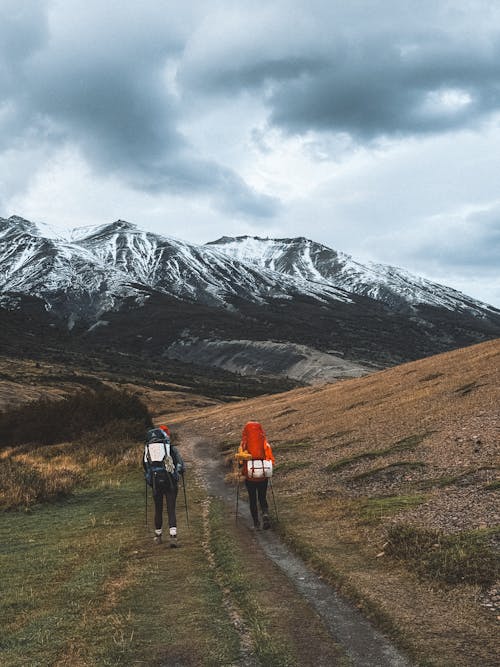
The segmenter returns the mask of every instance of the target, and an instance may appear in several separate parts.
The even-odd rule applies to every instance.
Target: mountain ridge
[[[258,237],[223,237],[202,246],[143,230],[126,220],[76,229],[70,239],[47,238],[36,225],[16,215],[7,219],[0,218],[0,301],[4,320],[9,321],[9,311],[28,309],[33,320],[46,318],[45,326],[71,330],[78,344],[99,345],[144,355],[193,360],[248,374],[273,373],[278,364],[268,356],[279,349],[281,375],[285,375],[297,363],[297,344],[309,362],[333,351],[330,367],[337,368],[339,357],[362,367],[390,365],[500,336],[500,311],[449,288],[417,278],[406,272],[382,265],[375,272],[342,253],[302,237],[287,239],[262,239]],[[283,364],[283,348],[271,345],[265,349],[269,365],[261,365],[262,341],[280,344],[290,343],[290,359]],[[245,355],[235,354],[235,341],[245,348]]]

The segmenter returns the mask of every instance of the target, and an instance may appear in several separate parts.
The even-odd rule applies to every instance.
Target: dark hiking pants
[[[158,530],[162,528],[163,518],[163,498],[165,497],[166,501],[167,513],[169,525],[169,528],[176,527],[176,501],[178,490],[178,485],[176,481],[170,485],[161,484],[157,484],[153,494],[155,506],[155,528]]]
[[[254,523],[257,525],[259,516],[258,514],[257,499],[258,499],[262,514],[267,516],[268,512],[268,505],[266,496],[268,484],[268,480],[267,478],[262,481],[256,482],[245,479],[245,485],[247,489],[249,498],[250,510]]]

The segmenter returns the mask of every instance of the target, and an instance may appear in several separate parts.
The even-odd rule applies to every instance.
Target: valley
[[[500,344],[492,341],[331,384],[297,387],[288,391],[237,400],[225,389],[210,396],[170,381],[167,368],[153,380],[107,367],[84,372],[45,360],[2,359],[0,393],[3,409],[9,411],[40,396],[59,400],[100,384],[122,390],[146,403],[155,422],[168,422],[188,465],[189,528],[179,499],[179,526],[183,547],[176,552],[153,549],[151,530],[144,527],[144,488],[138,459],[141,441],[123,426],[120,437],[108,428],[70,442],[41,446],[35,443],[3,448],[0,460],[2,467],[18,464],[64,473],[68,496],[1,513],[0,524],[8,550],[2,550],[2,568],[11,575],[3,581],[3,619],[8,619],[7,665],[22,664],[27,654],[51,664],[129,664],[146,656],[149,665],[176,659],[180,664],[349,664],[349,652],[296,589],[262,554],[259,539],[246,528],[244,496],[237,525],[234,521],[235,480],[232,459],[244,423],[250,418],[262,421],[277,460],[273,484],[280,521],[273,520],[273,533],[393,642],[411,663],[426,665],[495,665],[498,652],[498,561]],[[203,480],[209,473],[225,491],[215,492]],[[52,582],[51,591],[42,592],[41,567]],[[314,648],[303,636],[305,618],[309,637],[314,626]],[[155,602],[153,582],[161,582],[161,601]],[[166,591],[173,588],[176,602],[170,602]],[[66,595],[72,590],[72,604],[67,608]],[[47,627],[58,627],[48,640]],[[156,622],[170,630],[158,632]],[[153,608],[156,623],[148,623]],[[101,628],[112,627],[110,637]]]

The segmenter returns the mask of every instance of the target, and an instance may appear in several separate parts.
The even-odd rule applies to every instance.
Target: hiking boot
[[[270,522],[269,515],[265,514],[263,516],[263,529],[266,530],[270,528],[271,526]]]
[[[170,527],[169,531],[170,545],[171,548],[175,548],[178,546],[177,541],[177,531],[176,527]]]

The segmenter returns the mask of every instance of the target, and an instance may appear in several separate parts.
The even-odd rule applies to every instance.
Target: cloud
[[[463,274],[498,274],[498,270],[500,254],[500,202],[495,202],[488,208],[447,217],[437,216],[430,220],[424,234],[421,229],[418,238],[413,239],[408,255],[431,267],[445,269],[453,266],[455,271],[459,270]]]
[[[359,142],[370,142],[377,138],[430,134],[474,126],[500,108],[500,73],[497,66],[500,54],[499,10],[487,2],[470,3],[462,11],[447,3],[421,2],[417,9],[413,2],[384,0],[377,2],[313,2],[306,13],[302,2],[273,3],[272,9],[259,4],[251,10],[211,16],[189,40],[180,69],[180,76],[185,85],[195,87],[209,95],[228,95],[252,89],[267,100],[270,121],[287,132],[304,133],[312,130],[348,134]]]
[[[260,217],[272,215],[278,205],[277,199],[256,192],[228,167],[199,153],[179,129],[183,107],[168,81],[168,67],[182,52],[185,36],[193,19],[189,12],[169,3],[75,2],[36,3],[36,17],[27,11],[14,11],[7,25],[13,47],[3,51],[3,81],[4,102],[0,109],[0,149],[7,150],[44,143],[59,151],[66,145],[72,145],[100,174],[114,174],[138,190],[154,192],[166,191],[200,194],[222,210]],[[15,47],[22,40],[27,40],[29,47],[25,50]]]
[[[50,222],[90,224],[120,217],[195,241],[227,234],[305,235],[343,251],[440,277],[446,271],[473,284],[475,273],[491,284],[495,259],[500,127],[500,4],[485,0],[458,3],[424,0],[284,0],[244,2],[191,0],[34,0],[27,2],[4,0],[0,4],[0,200],[5,216],[16,213]]]

